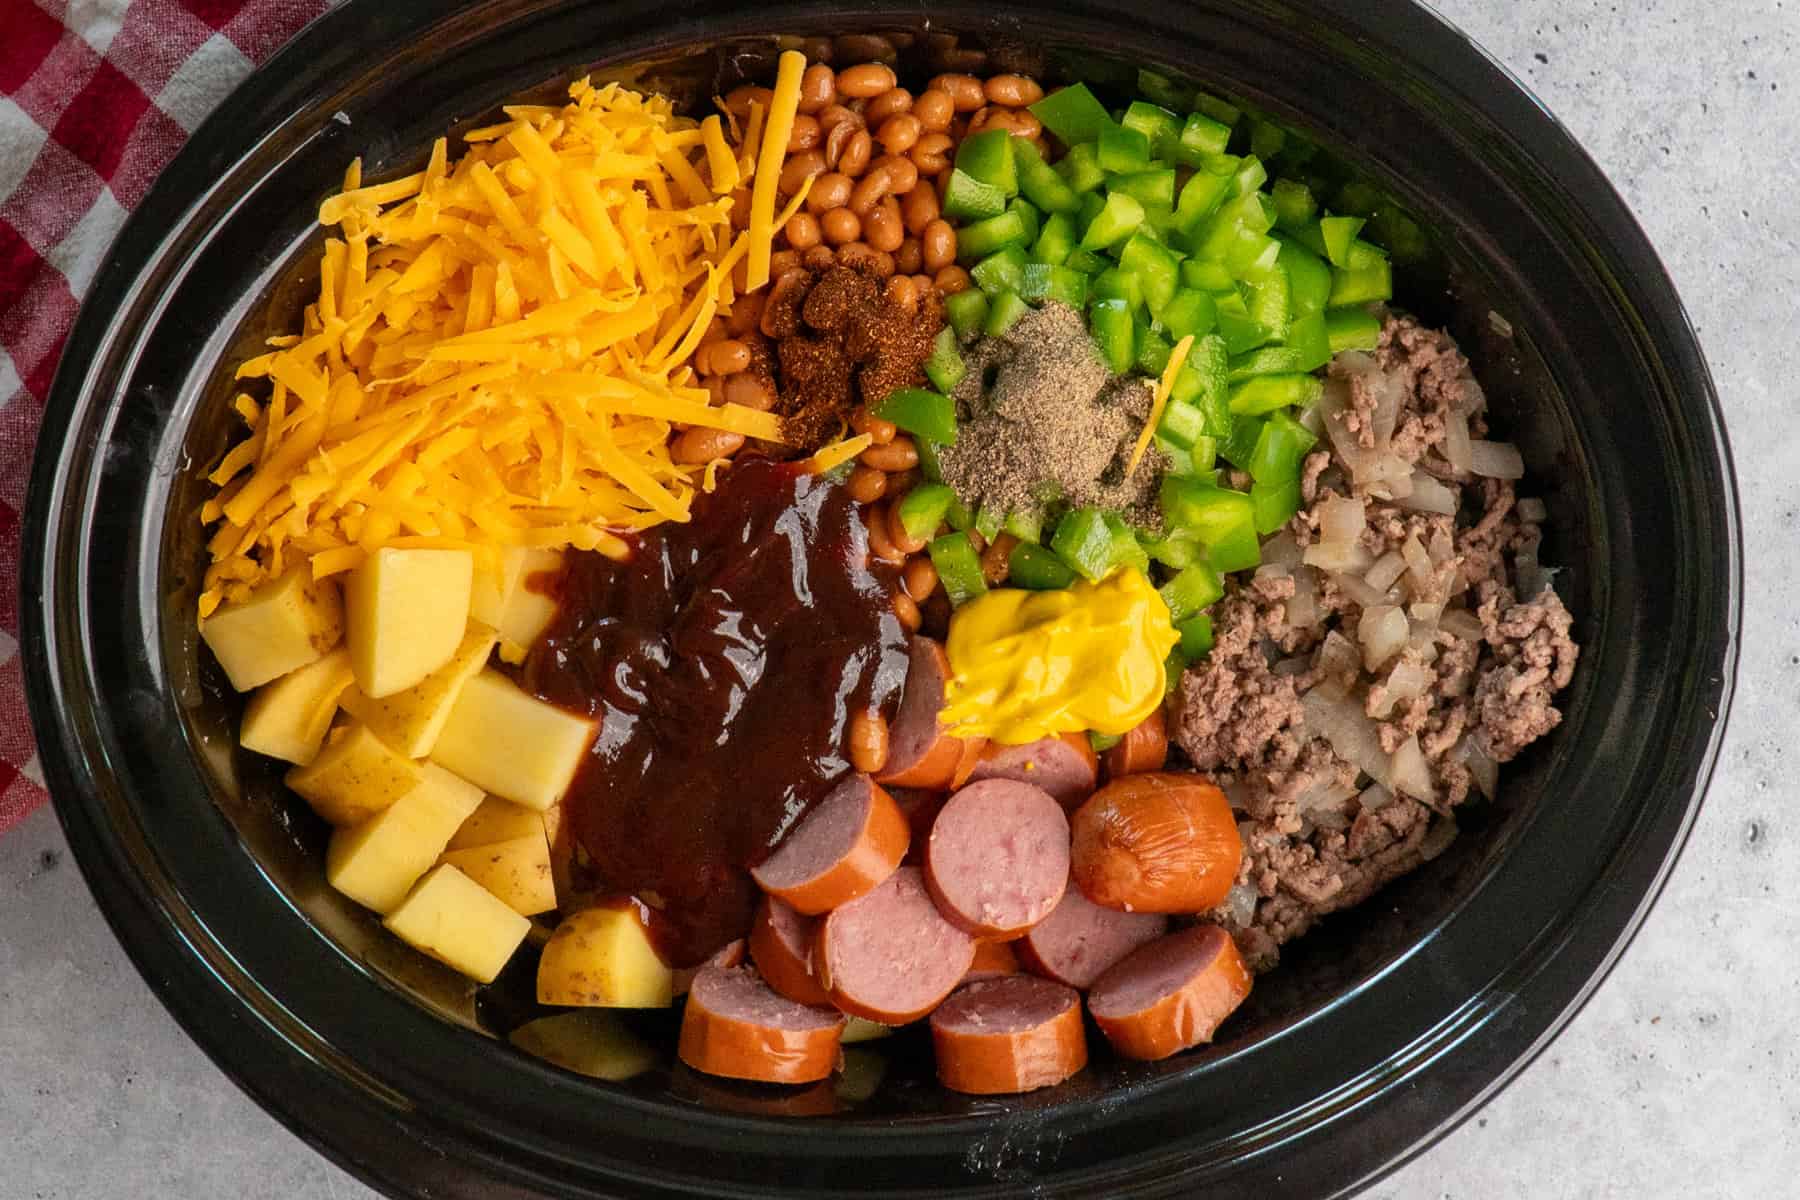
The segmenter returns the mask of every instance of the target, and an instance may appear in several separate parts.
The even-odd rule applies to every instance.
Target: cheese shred
[[[1124,471],[1127,478],[1133,473],[1146,452],[1164,411],[1175,382],[1190,352],[1194,339],[1191,334],[1177,342],[1155,390],[1150,411]]]

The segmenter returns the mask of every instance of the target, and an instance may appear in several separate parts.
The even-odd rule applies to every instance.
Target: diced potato
[[[246,706],[239,739],[244,748],[300,765],[310,763],[317,754],[336,713],[340,697],[353,679],[347,650],[340,647],[321,658],[259,687]]]
[[[638,1008],[664,1007],[673,1002],[673,975],[653,947],[635,905],[592,908],[572,913],[560,923],[542,952],[537,979],[537,997],[540,1003],[589,1007]]]
[[[498,635],[490,628],[472,621],[451,660],[411,687],[377,699],[369,697],[358,688],[351,688],[341,697],[341,706],[402,753],[414,758],[429,756],[456,700],[469,679],[486,665]]]
[[[345,576],[345,633],[357,684],[363,695],[377,699],[410,688],[449,662],[462,643],[468,621],[473,569],[473,555],[463,550],[384,548],[376,551]]]
[[[565,1069],[602,1080],[621,1082],[642,1073],[656,1063],[656,1051],[628,1030],[617,1015],[603,1010],[588,1009],[540,1018],[521,1025],[510,1034],[508,1041],[523,1051]]]
[[[362,724],[352,721],[333,730],[324,746],[309,764],[291,769],[285,778],[289,787],[306,799],[322,818],[337,827],[357,825],[380,812],[419,785],[421,766],[392,749]]]
[[[548,844],[541,826],[536,832],[507,841],[445,852],[443,858],[522,915],[529,916],[553,910],[557,904],[552,878]]]
[[[434,868],[386,918],[383,925],[409,945],[480,983],[491,983],[526,936],[531,923],[450,865],[446,864]]]
[[[308,569],[302,565],[253,592],[245,602],[220,608],[200,623],[200,633],[237,691],[245,692],[316,661],[336,646],[344,634],[344,606],[337,587],[330,579],[314,582]]]
[[[535,834],[547,836],[546,815],[498,797],[488,796],[455,833],[446,849],[454,850],[491,845]]]
[[[471,594],[471,619],[498,629],[508,604],[518,589],[528,557],[534,551],[523,547],[509,547],[494,551],[491,562],[484,564],[480,558],[476,559]]]
[[[381,812],[357,826],[334,831],[326,855],[326,878],[334,888],[374,911],[387,914],[400,904],[413,884],[434,865],[454,831],[481,803],[482,791],[432,763],[423,764],[419,784]]]
[[[562,551],[546,549],[534,549],[527,552],[514,590],[510,596],[497,624],[501,639],[500,650],[503,661],[515,664],[523,661],[526,653],[556,615],[558,604],[553,597],[531,587],[533,576],[559,571],[562,564]]]
[[[540,811],[562,798],[593,737],[593,723],[530,696],[498,672],[490,669],[479,673],[464,686],[432,751],[432,759],[487,791]]]

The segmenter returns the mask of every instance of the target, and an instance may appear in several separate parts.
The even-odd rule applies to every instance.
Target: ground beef
[[[1561,721],[1553,696],[1570,682],[1577,656],[1570,615],[1536,563],[1540,530],[1519,518],[1514,484],[1460,474],[1443,452],[1448,423],[1461,412],[1475,437],[1486,436],[1485,400],[1454,341],[1407,318],[1388,318],[1372,362],[1338,359],[1328,371],[1348,386],[1342,424],[1362,449],[1385,451],[1453,490],[1457,515],[1408,510],[1388,485],[1362,486],[1327,440],[1307,458],[1301,478],[1302,510],[1264,552],[1265,565],[1251,578],[1233,577],[1213,611],[1216,641],[1211,655],[1186,672],[1170,700],[1172,740],[1197,768],[1215,774],[1239,811],[1246,854],[1236,888],[1214,917],[1227,926],[1257,970],[1275,965],[1281,944],[1441,852],[1455,834],[1454,810],[1491,782],[1492,771]],[[1372,562],[1407,563],[1391,594],[1377,595],[1365,578],[1334,577],[1301,561],[1319,536],[1321,507],[1334,496],[1364,502],[1366,525],[1360,544]],[[1381,756],[1407,755],[1416,740],[1430,787],[1415,790],[1386,772],[1378,782],[1338,752],[1322,730],[1309,729],[1305,697],[1316,689],[1335,712],[1362,719]],[[1368,670],[1358,636],[1363,604],[1401,604],[1413,636],[1390,660]]]

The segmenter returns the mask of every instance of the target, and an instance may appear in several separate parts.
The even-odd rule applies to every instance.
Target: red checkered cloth
[[[120,226],[182,141],[250,70],[328,6],[323,0],[0,0],[0,835],[47,799],[28,720],[18,653],[20,524],[33,447],[51,380],[76,309]]]

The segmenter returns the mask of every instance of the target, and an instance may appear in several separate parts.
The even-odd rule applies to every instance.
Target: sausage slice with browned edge
[[[800,821],[768,858],[751,872],[754,879],[766,892],[780,897],[798,911],[810,915],[820,914],[870,892],[891,874],[904,858],[910,839],[908,822],[892,798],[866,775],[856,774],[844,779]]]
[[[818,919],[800,913],[778,897],[765,894],[754,917],[748,945],[750,957],[765,981],[778,993],[802,1004],[828,1006],[831,1001],[812,969],[811,958]]]
[[[1153,913],[1127,913],[1093,904],[1071,883],[1055,910],[1012,945],[1022,963],[1034,973],[1081,990],[1087,990],[1102,973],[1140,946],[1159,938],[1167,931],[1168,917]]]
[[[944,790],[957,785],[968,775],[984,744],[978,739],[967,740],[951,736],[939,721],[951,668],[946,653],[938,642],[923,636],[913,636],[909,644],[909,669],[900,707],[889,732],[888,755],[877,781],[883,785]]]
[[[929,895],[919,868],[902,866],[872,893],[832,911],[820,924],[813,956],[814,969],[839,1010],[884,1024],[899,1025],[921,1018],[937,1006],[962,980],[974,960],[974,940],[942,915]]]
[[[1014,948],[1018,942],[981,941],[977,943],[973,961],[964,978],[965,983],[1019,973],[1023,967]]]
[[[1229,802],[1220,789],[1204,777],[1193,773],[1153,772],[1123,776],[1102,787],[1071,817],[1074,882],[1092,902],[1122,911],[1191,914],[1208,911],[1224,901],[1237,876],[1242,858],[1241,838]]]
[[[1252,977],[1230,936],[1216,925],[1202,925],[1175,932],[1143,946],[1102,974],[1088,993],[1088,1010],[1117,1053],[1133,1059],[1157,1060],[1210,1040],[1217,1027],[1250,995]]]
[[[1159,706],[1144,720],[1123,735],[1102,757],[1108,779],[1114,779],[1133,774],[1162,770],[1166,763],[1169,745],[1164,710]]]
[[[690,1067],[712,1075],[771,1083],[792,1084],[813,1082],[829,1076],[839,1063],[843,1015],[833,1010],[799,1004],[775,992],[750,966],[729,967],[711,962],[695,977],[688,995],[678,1043],[678,1056]]]
[[[944,805],[932,827],[926,851],[925,876],[932,898],[950,921],[978,938],[1006,940],[1020,935],[1053,912],[1069,879],[1070,835],[1068,819],[1056,801],[1041,788],[1009,779],[991,779],[965,786]]]
[[[701,971],[712,965],[727,967],[738,967],[744,960],[746,949],[745,939],[739,938],[728,943],[705,961],[695,966],[674,968],[672,972],[672,996],[677,997],[685,996],[691,989],[692,983]]]
[[[970,983],[960,988],[933,1013],[930,1021],[939,1080],[953,1090],[973,1094],[1006,1094],[1026,1092],[1062,1082],[1086,1066],[1087,1050],[1078,992],[1053,981],[1021,974]]]
[[[1065,810],[1072,811],[1094,792],[1097,782],[1098,760],[1086,734],[1061,734],[1022,745],[1008,746],[990,742],[981,753],[968,777],[970,783],[991,779],[1009,779],[1032,784],[1049,793]]]

